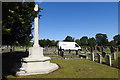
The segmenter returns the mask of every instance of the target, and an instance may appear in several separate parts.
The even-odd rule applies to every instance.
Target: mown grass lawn
[[[89,60],[83,59],[71,59],[69,60],[61,59],[59,60],[51,60],[52,63],[57,63],[60,67],[59,69],[51,73],[47,74],[42,74],[30,76],[26,76],[18,77],[16,78],[118,78],[118,69],[111,67],[110,67],[106,65],[101,64],[94,62],[93,62]],[[17,77],[11,76],[7,76],[7,78],[15,78]]]

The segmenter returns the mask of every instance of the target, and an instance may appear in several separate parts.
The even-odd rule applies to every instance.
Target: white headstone
[[[91,60],[94,61],[94,53],[91,53]]]
[[[98,60],[97,58],[98,63],[102,63],[102,56],[98,53],[97,52]]]
[[[112,54],[112,59],[115,60],[116,60],[116,53],[114,51]]]
[[[106,55],[106,64],[110,66],[111,66],[111,56],[110,55]]]

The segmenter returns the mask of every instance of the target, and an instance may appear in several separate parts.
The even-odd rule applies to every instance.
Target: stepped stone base
[[[17,64],[12,70],[12,72],[15,72],[16,74],[16,76],[22,76],[31,75],[42,74],[46,74],[54,71],[58,69],[59,68],[57,64],[53,63],[50,63],[50,57],[44,57],[43,54],[43,48],[39,47],[31,47],[29,50],[29,54],[30,54],[27,58],[23,58],[23,60],[21,64]]]
[[[24,63],[20,69],[21,70],[17,72],[16,75],[19,76],[31,75],[42,74],[46,74],[54,71],[58,69],[58,65],[53,63],[48,62],[50,61],[41,62],[37,61],[39,62],[35,61],[37,62],[32,62]]]

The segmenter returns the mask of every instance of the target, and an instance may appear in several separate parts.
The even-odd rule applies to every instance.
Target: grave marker
[[[97,59],[98,57],[97,61],[98,63],[102,63],[102,57],[98,52],[97,54]]]
[[[111,66],[111,56],[110,55],[106,55],[105,59],[106,57],[105,61],[106,59],[106,64],[110,66]]]
[[[91,53],[91,60],[94,61],[94,53]]]
[[[34,43],[33,47],[30,47],[29,50],[29,56],[27,58],[23,58],[23,62],[22,63],[21,68],[17,69],[16,70],[17,66],[14,67],[13,71],[15,71],[16,75],[19,76],[31,75],[42,74],[46,74],[51,72],[57,69],[58,69],[58,65],[54,63],[50,63],[50,57],[45,57],[43,54],[43,48],[41,47],[40,46],[38,42],[38,19],[39,15],[38,14],[36,18],[35,16],[34,23]],[[38,11],[38,5],[36,4],[34,8],[34,11]]]
[[[114,53],[116,52],[112,53],[112,60],[116,60],[116,53]]]
[[[78,50],[76,50],[76,55],[78,55]]]

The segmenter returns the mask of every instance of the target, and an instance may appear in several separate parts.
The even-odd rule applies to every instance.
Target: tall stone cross
[[[50,63],[50,57],[45,57],[43,54],[43,49],[42,47],[38,47],[40,46],[38,42],[38,14],[36,18],[35,16],[34,23],[34,43],[33,47],[30,47],[29,50],[29,56],[23,59],[24,61],[20,66],[22,67],[20,68],[17,66],[16,65],[14,69],[13,67],[13,72],[17,73],[16,74],[16,75],[21,76],[29,75],[42,74],[46,74],[58,69],[59,68],[57,64],[53,63]],[[34,11],[38,11],[38,5],[36,4],[34,8]],[[18,70],[20,71],[17,71]]]
[[[38,40],[38,35],[39,37],[38,32],[38,16],[39,18],[38,14],[36,18],[35,16],[34,23],[34,43],[33,47],[39,47],[40,46]],[[36,4],[34,8],[34,11],[38,11],[38,4]]]

